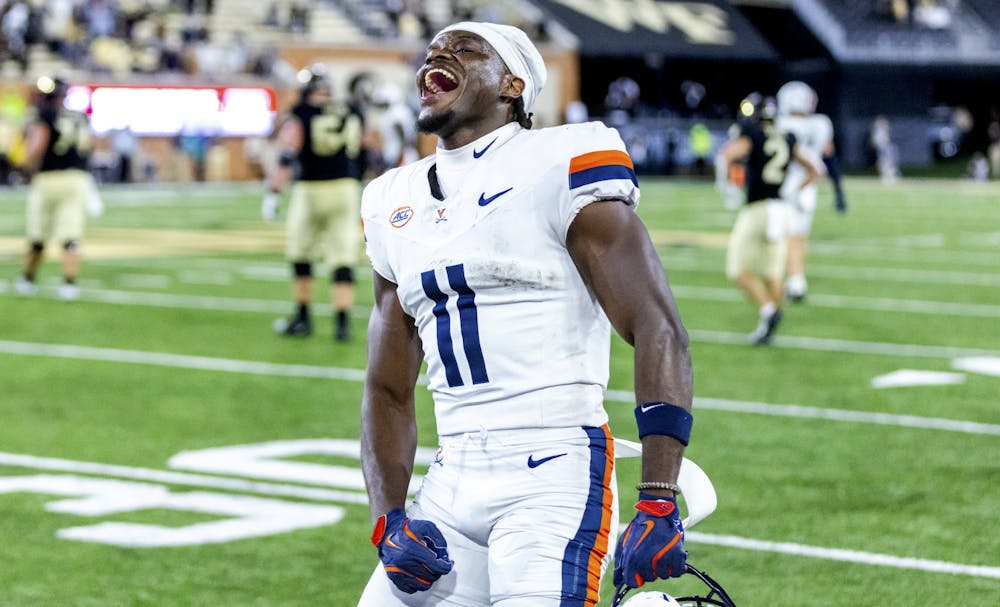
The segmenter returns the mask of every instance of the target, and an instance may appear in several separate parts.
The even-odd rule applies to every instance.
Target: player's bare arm
[[[822,152],[822,156],[827,157],[832,156],[836,150],[834,144],[833,139],[829,139],[823,147]]]
[[[295,159],[302,148],[304,140],[303,127],[302,123],[299,119],[292,117],[283,122],[276,139],[279,150],[279,162],[269,179],[269,188],[271,192],[280,193],[292,179]]]
[[[692,400],[692,372],[688,337],[665,276],[665,272],[645,227],[633,210],[621,201],[612,200],[590,204],[579,213],[569,229],[567,244],[571,255],[584,280],[601,305],[615,329],[635,350],[635,395],[637,403],[666,402],[690,411]],[[676,483],[685,445],[673,437],[653,434],[642,439],[643,453],[642,481]],[[673,491],[649,489],[652,495],[673,495]]]
[[[49,127],[43,123],[34,123],[28,127],[26,134],[25,149],[25,169],[30,174],[34,174],[38,169],[41,163],[50,139],[51,133]]]
[[[812,160],[803,152],[798,144],[793,149],[793,158],[806,170],[807,174],[806,179],[801,183],[800,190],[815,182],[820,178],[820,172]]]
[[[411,477],[417,440],[414,404],[414,390],[422,359],[422,351],[413,321],[402,309],[397,294],[396,285],[375,273],[374,278],[375,303],[369,323],[368,336],[368,365],[361,414],[361,462],[368,492],[373,523],[383,513],[403,507]]]
[[[728,142],[722,147],[718,153],[723,160],[727,169],[734,163],[748,156],[752,149],[752,143],[749,137],[744,135]]]

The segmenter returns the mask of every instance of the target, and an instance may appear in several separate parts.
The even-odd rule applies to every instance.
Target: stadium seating
[[[835,55],[843,57],[848,54],[904,63],[913,61],[930,62],[968,61],[991,56],[1000,36],[1000,15],[993,0],[972,0],[959,4],[940,5],[947,17],[936,22],[922,21],[917,13],[899,19],[878,10],[879,4],[868,0],[807,0],[795,4],[795,9],[806,21],[812,23],[817,35],[824,37],[819,25],[824,19],[833,21],[841,35],[831,37],[827,31],[825,39]]]
[[[295,0],[277,0],[273,2],[260,2],[248,3],[242,0],[216,0],[210,22],[211,41],[219,43],[227,41],[237,32],[243,32],[252,44],[270,44],[289,42],[292,34],[287,26]],[[305,40],[312,43],[331,43],[335,44],[354,43],[364,40],[365,34],[334,2],[308,2],[308,27],[305,33]],[[266,26],[267,11],[273,8],[277,13],[278,27]],[[302,41],[302,35],[298,34],[297,41]],[[248,11],[248,4],[254,7]]]
[[[993,48],[1000,49],[1000,11],[995,0],[964,0],[964,4],[970,13],[987,25],[990,31],[991,41]]]

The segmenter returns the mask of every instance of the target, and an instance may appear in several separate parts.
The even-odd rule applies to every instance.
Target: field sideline
[[[308,340],[285,340],[271,334],[271,321],[291,311],[281,225],[260,222],[258,185],[169,186],[105,189],[106,213],[89,224],[80,302],[57,300],[58,265],[50,259],[41,270],[41,294],[30,299],[12,294],[23,251],[23,190],[0,190],[0,548],[0,605],[353,606],[376,562],[357,455],[358,413],[364,364],[364,328],[371,303],[371,269],[362,266],[351,344],[333,343],[324,282],[318,283],[318,333]],[[835,215],[829,190],[821,190],[810,255],[810,294],[805,305],[790,306],[773,348],[752,348],[744,341],[756,314],[723,277],[724,246],[734,218],[707,183],[645,179],[639,211],[650,228],[691,336],[695,367],[696,421],[688,456],[708,472],[719,494],[718,511],[687,534],[691,561],[722,581],[739,606],[994,605],[1000,593],[1000,491],[1000,185],[915,179],[887,189],[871,178],[848,180],[849,213]],[[616,339],[606,403],[615,436],[633,440],[630,348]],[[435,444],[429,394],[419,393],[420,472],[432,461]],[[638,472],[636,459],[618,460],[625,518]],[[694,586],[660,581],[655,587],[677,595]],[[602,586],[602,605],[610,604],[610,575]]]

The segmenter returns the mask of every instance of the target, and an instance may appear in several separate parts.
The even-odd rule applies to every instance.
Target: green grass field
[[[42,267],[40,295],[27,299],[11,292],[21,265],[24,191],[0,191],[0,606],[353,606],[376,563],[356,450],[371,271],[362,268],[352,344],[333,343],[324,281],[318,283],[317,334],[303,341],[274,336],[271,322],[291,309],[281,226],[261,223],[256,186],[158,187],[106,190],[106,214],[88,224],[81,300],[67,303],[54,297],[60,268],[51,259]],[[835,215],[829,190],[821,191],[810,256],[810,295],[806,304],[790,307],[773,347],[756,349],[744,343],[757,315],[723,277],[724,241],[734,218],[707,183],[643,180],[642,214],[653,234],[693,341],[696,425],[687,455],[711,476],[719,496],[718,511],[688,533],[689,560],[723,582],[740,607],[998,605],[1000,583],[1000,186],[949,181],[906,181],[891,190],[861,177],[848,182],[850,213]],[[607,405],[615,435],[633,439],[630,350],[616,341]],[[429,394],[418,394],[421,447],[436,446]],[[639,468],[631,458],[618,463],[626,518]],[[695,588],[686,582],[658,582],[655,587],[676,594]],[[910,377],[909,385],[875,388],[872,381]],[[610,597],[610,575],[601,595]]]

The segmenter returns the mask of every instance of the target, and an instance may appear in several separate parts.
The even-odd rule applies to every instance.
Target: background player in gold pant
[[[63,80],[44,77],[38,80],[39,97],[37,114],[27,128],[25,171],[31,178],[31,186],[28,193],[26,229],[28,244],[24,273],[14,284],[18,294],[29,295],[37,293],[36,276],[42,261],[47,241],[54,238],[62,244],[63,283],[57,293],[62,299],[75,299],[80,295],[77,282],[80,266],[79,246],[83,235],[86,211],[100,213],[101,205],[93,178],[86,170],[91,137],[88,119],[84,114],[66,109],[63,104],[69,87]]]
[[[349,311],[354,299],[354,280],[353,265],[359,256],[361,239],[360,214],[360,187],[363,120],[357,108],[333,99],[328,77],[314,69],[303,86],[299,103],[293,107],[288,118],[280,128],[278,138],[281,151],[279,165],[270,177],[269,190],[262,203],[262,215],[265,220],[275,219],[281,190],[297,175],[297,181],[292,188],[290,205],[286,221],[287,231],[286,254],[292,265],[294,277],[293,294],[297,308],[289,319],[279,319],[274,328],[285,336],[308,336],[313,332],[309,308],[313,289],[313,260],[322,254],[331,268],[332,300],[334,308],[334,336],[339,342],[349,339]]]
[[[806,155],[794,135],[779,130],[774,123],[777,112],[776,101],[754,92],[740,103],[740,130],[737,137],[727,142],[719,151],[717,179],[724,179],[734,164],[745,161],[746,196],[731,233],[727,250],[726,274],[759,310],[758,326],[747,336],[753,345],[768,345],[782,319],[781,305],[784,298],[783,280],[786,263],[787,243],[788,203],[781,195],[791,161],[797,161],[806,173],[797,186],[800,190],[815,182],[819,174],[815,165]],[[720,189],[725,190],[727,186],[720,184]]]

